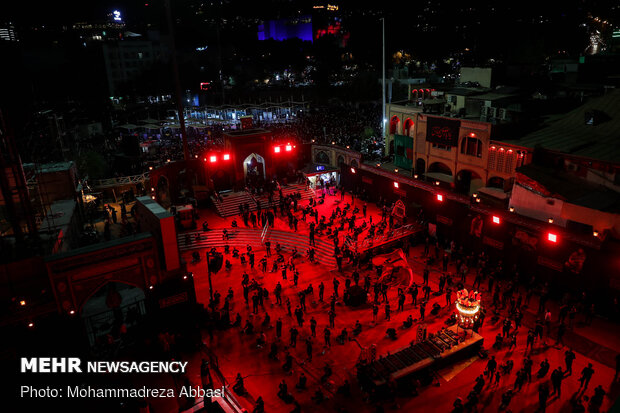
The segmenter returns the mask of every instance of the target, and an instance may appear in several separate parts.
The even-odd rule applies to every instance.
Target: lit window
[[[547,240],[554,243],[557,243],[557,235],[553,233],[548,233]]]
[[[279,146],[275,146],[277,147],[274,147],[274,152],[276,153],[280,153],[280,149],[281,150]]]
[[[217,157],[214,155],[213,155],[209,157],[210,162],[214,163],[215,161],[216,163]]]
[[[224,154],[223,157],[224,160],[228,160],[230,159],[230,155],[228,154]]]
[[[492,219],[493,223],[498,224],[500,224],[500,217],[496,216],[493,216]]]

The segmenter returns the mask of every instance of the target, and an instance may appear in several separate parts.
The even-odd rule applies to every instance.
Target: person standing
[[[419,308],[420,314],[420,320],[424,320],[425,313],[425,309],[426,303],[427,302],[423,301],[420,304],[420,310]]]
[[[327,327],[325,327],[324,332],[324,338],[325,346],[329,348],[331,347],[330,342],[331,330]]]
[[[390,321],[390,316],[391,312],[389,302],[386,301],[385,306],[385,317],[386,321]]]
[[[376,323],[377,321],[377,317],[379,309],[377,304],[375,303],[373,303],[372,312],[373,318],[373,322]]]
[[[557,393],[558,397],[562,396],[561,395],[561,385],[564,378],[564,374],[561,367],[557,367],[552,373],[551,376],[551,380],[553,387],[553,391],[551,394],[553,395]]]
[[[581,382],[580,387],[581,390],[582,386],[584,391],[586,390],[591,379],[594,373],[594,371],[592,367],[592,363],[588,363],[588,366],[583,369],[579,381]]]
[[[574,352],[569,348],[565,353],[565,359],[566,369],[567,375],[572,375],[572,369],[573,361],[575,360],[576,356]]]

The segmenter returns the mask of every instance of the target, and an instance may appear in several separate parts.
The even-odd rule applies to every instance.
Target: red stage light
[[[279,146],[275,146],[277,147],[274,147],[274,152],[276,153],[280,153],[281,149]]]
[[[398,182],[394,182],[394,186],[395,188],[399,188],[399,183]]]
[[[443,195],[439,194],[437,194],[437,197],[436,197],[439,202],[443,202]]]
[[[493,216],[492,219],[493,223],[498,224],[500,224],[501,220],[500,222],[500,217],[496,216]]]
[[[548,233],[547,236],[548,241],[555,243],[557,243],[557,235],[553,233]]]
[[[223,156],[223,160],[229,160],[230,158],[230,154],[224,154]]]
[[[290,145],[286,145],[285,148],[286,151],[290,151],[292,150],[292,146]]]
[[[212,163],[216,162],[217,158],[215,155],[213,155],[209,157],[210,162]]]

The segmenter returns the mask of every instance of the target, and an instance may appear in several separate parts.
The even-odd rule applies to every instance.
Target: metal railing
[[[118,177],[111,178],[99,180],[93,182],[93,187],[98,188],[106,188],[127,185],[134,185],[139,183],[143,183],[151,178],[149,172],[144,172],[143,174],[130,176]]]

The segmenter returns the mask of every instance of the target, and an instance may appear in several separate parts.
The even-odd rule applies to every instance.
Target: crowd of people
[[[282,372],[291,375],[297,366],[312,362],[317,346],[324,351],[336,343],[343,345],[360,334],[364,327],[358,320],[352,325],[338,325],[337,303],[346,302],[348,292],[354,286],[362,288],[371,301],[371,312],[367,315],[374,325],[384,321],[389,324],[392,314],[417,310],[403,321],[403,328],[408,328],[431,317],[447,317],[446,323],[456,322],[452,305],[456,291],[467,288],[485,292],[484,309],[473,330],[482,334],[483,326],[489,324],[502,327],[491,348],[486,373],[476,379],[476,384],[465,400],[457,399],[454,404],[454,412],[476,411],[480,406],[480,396],[486,391],[495,391],[514,377],[514,384],[503,393],[500,410],[509,410],[510,403],[526,382],[531,382],[533,365],[541,365],[534,379],[540,381],[540,408],[543,412],[551,396],[561,398],[561,382],[572,373],[571,367],[576,353],[566,348],[566,368],[558,366],[552,370],[549,361],[537,351],[553,345],[562,348],[565,330],[576,328],[577,321],[587,323],[592,319],[593,302],[585,292],[577,298],[567,294],[561,301],[558,314],[552,316],[549,308],[551,291],[549,285],[532,276],[521,275],[517,265],[506,268],[501,260],[493,260],[485,249],[475,251],[467,245],[428,236],[423,238],[423,268],[409,289],[392,282],[394,278],[385,274],[382,266],[372,265],[373,251],[360,254],[347,247],[352,239],[374,235],[379,231],[391,231],[395,224],[388,205],[382,205],[379,218],[374,223],[365,203],[357,208],[345,203],[331,210],[331,215],[319,217],[317,201],[313,199],[304,205],[294,196],[284,196],[280,193],[279,202],[273,202],[272,208],[254,213],[245,208],[240,209],[240,217],[246,226],[257,226],[267,221],[273,226],[277,217],[291,231],[297,231],[299,225],[304,225],[308,234],[309,250],[301,251],[277,244],[273,252],[269,240],[265,244],[265,254],[258,262],[258,271],[265,275],[282,277],[271,292],[248,273],[254,271],[256,250],[249,244],[243,253],[236,249],[225,249],[227,271],[238,265],[242,266],[241,292],[249,311],[244,322],[241,312],[231,321],[229,304],[236,292],[230,288],[222,306],[220,293],[216,292],[211,306],[219,322],[239,329],[241,334],[256,337],[255,348],[270,350],[265,355],[269,360],[282,362]],[[316,262],[316,236],[332,244],[339,272],[331,281],[331,288],[321,281],[319,285],[305,284],[298,267],[300,262]],[[315,403],[323,404],[335,388],[342,394],[350,394],[349,383],[338,386],[330,380],[332,367],[328,364],[323,367],[324,376],[313,389]],[[586,399],[584,395],[594,372],[591,364],[580,373],[581,394],[573,398],[574,412],[581,411]],[[325,325],[312,315],[308,321],[306,306],[308,301],[326,304]],[[299,412],[299,407],[284,378],[278,387],[277,396]],[[537,292],[540,296],[534,324],[524,322],[524,313],[532,304],[532,296]],[[594,412],[601,404],[606,391],[598,385],[589,399],[589,408]],[[527,343],[520,369],[512,369],[520,361],[516,357],[517,338],[524,336]],[[267,301],[283,309],[291,322],[279,316],[274,321],[266,308]],[[296,357],[294,351],[301,338],[305,348],[306,358]],[[309,386],[302,371],[297,378],[296,389],[305,389]],[[511,356],[499,365],[495,353],[507,350]],[[289,282],[295,290],[296,302],[284,294]],[[376,403],[383,400],[381,395],[365,388]],[[412,242],[406,241],[402,247],[407,258]],[[388,327],[387,336],[395,339],[396,330]],[[338,190],[332,196],[344,199],[344,191]],[[425,223],[424,215],[421,211],[417,222]],[[390,298],[395,296],[397,305],[392,306]],[[263,405],[257,405],[256,412],[262,411]],[[345,286],[341,291],[340,286],[343,276]],[[317,332],[322,332],[322,341],[317,338]],[[379,315],[381,305],[384,309],[383,316]],[[242,381],[236,388],[244,389]]]

